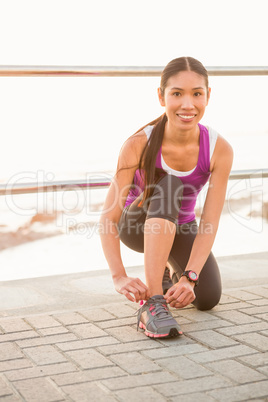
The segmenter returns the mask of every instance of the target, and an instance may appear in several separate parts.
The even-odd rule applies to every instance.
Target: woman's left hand
[[[195,297],[194,288],[195,284],[188,281],[188,279],[184,277],[182,277],[179,281],[179,282],[172,286],[167,292],[164,296],[164,299],[165,297],[167,303],[172,307],[177,308],[181,308],[185,307],[194,301]]]

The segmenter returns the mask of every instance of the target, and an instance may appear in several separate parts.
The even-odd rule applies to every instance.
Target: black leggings
[[[168,260],[174,272],[172,279],[174,284],[178,281],[188,262],[194,240],[198,231],[198,227],[195,220],[186,224],[178,225],[177,220],[183,192],[183,185],[181,181],[178,177],[171,175],[166,175],[156,184],[152,195],[149,202],[146,202],[143,206],[139,206],[142,199],[143,193],[130,205],[124,208],[118,226],[121,241],[130,248],[138,252],[144,252],[144,226],[145,220],[153,217],[165,219],[176,223],[176,232],[174,240]],[[214,307],[219,302],[221,295],[221,279],[218,265],[212,253],[210,253],[208,258],[201,271],[198,285],[194,289],[196,297],[193,303],[198,310],[208,310]]]

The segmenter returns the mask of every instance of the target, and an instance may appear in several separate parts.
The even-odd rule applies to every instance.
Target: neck
[[[199,127],[197,124],[195,127],[188,130],[179,130],[169,124],[169,121],[167,121],[165,129],[164,136],[165,141],[172,143],[186,145],[195,142],[199,139]]]

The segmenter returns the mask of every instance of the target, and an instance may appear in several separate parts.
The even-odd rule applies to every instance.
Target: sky
[[[221,2],[214,0],[136,0],[132,2],[125,0],[0,0],[0,65],[117,66],[165,66],[171,59],[181,56],[191,56],[197,58],[206,66],[268,66],[268,54],[267,50],[268,29],[266,8],[267,0],[228,0]],[[5,145],[2,149],[0,179],[6,181],[8,177],[20,171],[35,171],[41,169],[77,176],[79,172],[114,169],[119,150],[124,140],[142,126],[163,113],[159,105],[156,92],[160,77],[133,78],[49,77],[0,77],[0,133]],[[268,77],[210,77],[212,89],[211,99],[205,115],[206,121],[224,136],[228,135],[262,132],[266,139],[268,130],[267,109]],[[242,151],[239,141],[235,162],[237,168],[262,167],[264,158],[259,157],[259,149],[267,148],[262,136],[260,142],[254,142],[256,159],[249,167],[248,152],[253,150],[249,140]]]
[[[268,37],[267,18],[267,0],[227,0],[223,1],[211,0],[135,0],[135,2],[126,0],[8,0],[0,0],[0,65],[164,65],[173,58],[187,55],[198,58],[205,66],[248,65],[268,65],[267,41]]]

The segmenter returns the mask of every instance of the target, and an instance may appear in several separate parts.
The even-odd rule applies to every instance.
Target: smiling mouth
[[[196,115],[186,115],[178,114],[176,115],[183,119],[189,120],[194,118]]]

